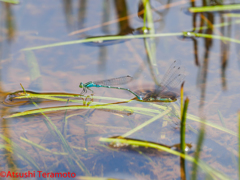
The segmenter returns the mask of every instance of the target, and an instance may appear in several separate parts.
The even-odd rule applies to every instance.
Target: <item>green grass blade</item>
[[[184,106],[183,101],[184,103],[184,87],[183,89],[184,85],[184,81],[181,85],[180,94],[180,106],[181,110],[180,117],[182,117]]]
[[[190,12],[195,13],[202,12],[217,11],[226,11],[235,10],[239,10],[240,8],[240,4],[234,4],[232,5],[220,5],[212,6],[196,7],[190,7],[189,10]]]
[[[5,146],[6,150],[14,153],[18,155],[23,160],[27,162],[36,170],[39,171],[41,170],[36,163],[31,157],[28,152],[27,152],[20,147],[10,139],[1,134],[0,133],[0,138],[1,138],[9,144],[12,146]]]
[[[137,35],[119,36],[103,37],[99,37],[88,39],[79,40],[63,42],[51,44],[39,46],[35,47],[25,48],[20,51],[23,51],[34,50],[46,48],[61,46],[77,44],[89,42],[99,41],[110,40],[127,39],[147,38],[154,37],[162,37],[175,36],[179,36],[183,34],[181,33],[164,33],[160,34],[151,34]]]
[[[42,80],[40,71],[37,59],[33,51],[25,51],[25,54],[27,61],[29,72],[30,77],[31,81],[31,84],[35,84],[33,85],[36,86],[40,91],[42,88]]]
[[[60,46],[77,44],[95,41],[104,40],[108,40],[125,39],[130,39],[143,38],[160,37],[179,36],[183,35],[188,37],[191,36],[208,38],[219,39],[224,41],[228,41],[236,43],[240,43],[240,40],[233,39],[228,37],[222,36],[213,35],[205,34],[190,32],[184,32],[182,33],[171,33],[153,34],[135,35],[124,36],[120,36],[102,37],[95,38],[80,40],[70,41],[45,45],[34,47],[22,49],[21,51],[35,50],[40,49],[54,47]]]
[[[205,38],[218,39],[223,41],[227,41],[236,43],[240,43],[240,40],[234,39],[228,37],[215,35],[205,34],[200,33],[188,32],[183,32],[183,35],[187,37],[201,37]]]
[[[206,125],[222,131],[237,137],[238,136],[236,132],[235,134],[235,132],[223,127],[213,123],[206,121],[202,121],[199,117],[189,114],[187,114],[187,119],[202,123]]]
[[[235,24],[239,24],[240,22],[240,20],[235,20],[237,21],[223,22],[225,23],[214,24],[213,27],[214,28],[222,27],[231,25]],[[203,27],[198,27],[194,28],[191,30],[189,31],[197,31],[207,29],[209,29],[209,26],[201,26]],[[240,15],[239,16],[240,18]]]
[[[190,99],[186,98],[183,109],[181,120],[181,128],[180,133],[181,131],[180,138],[180,144],[182,153],[185,154],[186,143],[185,142],[185,137],[186,121],[187,111],[189,100]]]
[[[240,18],[240,14],[230,13],[226,14],[223,15],[226,17],[233,17]]]
[[[158,75],[158,70],[156,60],[156,46],[154,40],[154,38],[146,39],[145,37],[144,41],[148,57],[149,57],[150,63],[153,68],[154,74]],[[154,25],[153,19],[152,16],[151,6],[149,0],[142,0],[144,7],[144,28],[149,28],[149,33],[151,34],[155,34]],[[154,79],[156,82],[155,78]]]
[[[145,108],[124,106],[108,103],[110,104],[106,104],[98,102],[97,103],[93,102],[93,106],[84,106],[80,105],[74,106],[55,107],[45,108],[40,111],[39,109],[21,112],[17,113],[4,117],[5,118],[10,118],[17,117],[34,114],[43,112],[47,112],[63,110],[80,109],[87,109],[94,108],[92,109],[103,108],[117,110],[121,111],[122,110],[132,111],[132,112],[146,115],[151,116],[155,116],[155,114],[159,114],[160,113],[159,109],[164,110],[168,109],[167,108],[166,106],[159,105],[152,103],[143,103],[151,107],[158,108],[156,109]],[[66,99],[54,99],[56,95],[57,96],[61,97],[74,98],[79,97],[79,95],[73,94],[51,94],[53,93],[45,94],[40,94],[29,92],[25,92],[28,94],[21,96],[15,98],[18,99],[23,99],[27,98],[32,99],[39,98],[66,102],[68,100]],[[202,123],[205,123],[206,125],[217,129],[235,136],[237,137],[237,133],[234,132],[228,129],[213,123],[207,121],[203,122],[202,122],[200,118],[191,114],[187,114],[187,119]],[[135,104],[140,102],[138,101],[134,101],[125,99],[115,98],[106,97],[92,96],[92,98],[97,99],[111,100],[123,102],[128,102],[128,104],[134,103]],[[179,110],[175,110],[179,115]],[[84,101],[77,100],[75,101],[82,102]],[[71,102],[71,99],[68,101]]]
[[[64,116],[62,124],[62,133],[65,138],[67,134],[68,117],[67,119],[67,110],[65,110]],[[65,105],[67,105],[69,101],[67,101],[67,104]]]
[[[19,4],[19,0],[0,0],[0,2],[3,2],[15,4]]]
[[[204,122],[201,126],[200,132],[199,135],[196,149],[194,157],[197,162],[199,162],[199,160],[201,148],[203,144],[204,136],[205,129],[205,125]],[[195,164],[193,164],[192,171],[193,172],[192,176],[192,180],[198,179],[197,178],[197,172],[198,166]]]
[[[16,99],[29,99],[29,101],[32,99],[43,99],[56,101],[65,102],[70,101],[68,102],[83,103],[84,101],[85,100],[81,100],[69,99],[70,98],[80,98],[78,99],[89,98],[85,96],[80,96],[79,94],[75,94],[59,93],[36,93],[28,91],[27,90],[26,95],[22,93],[19,93],[19,91],[12,93],[13,94],[17,93],[20,94],[12,99],[13,102]],[[96,99],[107,100],[112,101],[116,101],[118,102],[113,104],[117,104],[126,103],[131,104],[135,104],[139,103],[139,101],[132,100],[126,99],[115,98],[109,97],[95,96],[91,96],[91,98]],[[166,106],[154,104],[155,103],[149,103],[141,102],[142,103],[146,104],[151,107],[153,107],[159,109],[166,110]],[[111,103],[108,104],[99,102],[93,102],[90,104],[95,105],[110,105]]]
[[[218,115],[221,122],[224,128],[225,127],[226,127],[225,123],[223,119],[223,117],[220,111],[218,109]]]
[[[156,116],[145,122],[133,129],[126,133],[120,136],[125,137],[126,137],[132,134],[146,126],[160,118],[169,113],[172,109],[170,108],[165,111]]]
[[[76,162],[74,163],[77,163],[78,167],[87,175],[91,175],[87,168],[85,166],[82,162],[76,155],[75,153],[71,148],[66,140],[58,129],[48,116],[47,116],[42,112],[41,112],[45,118],[46,118],[48,122],[55,131],[55,132],[60,140],[61,140],[64,150],[68,152],[70,156],[71,155],[72,156],[72,160]],[[41,110],[41,108],[39,108],[37,104],[33,102],[34,105]],[[71,160],[70,162],[73,166],[74,168],[74,164],[71,163]]]
[[[4,117],[5,118],[11,118],[23,116],[35,114],[40,113],[53,112],[57,111],[70,110],[75,110],[80,109],[84,110],[93,109],[108,109],[113,110],[124,111],[137,112],[141,113],[143,110],[143,115],[145,111],[147,116],[148,115],[155,116],[152,114],[148,114],[151,113],[157,113],[161,112],[161,111],[153,109],[137,107],[133,107],[116,105],[97,105],[91,106],[77,105],[74,105],[70,106],[65,106],[55,107],[43,108],[39,109],[29,110],[22,112],[15,113],[11,115]]]
[[[238,149],[239,153],[238,160],[238,167],[239,171],[238,172],[239,174],[238,175],[240,180],[240,112],[238,112]]]
[[[20,137],[20,139],[26,143],[31,145],[46,152],[56,155],[70,155],[68,153],[62,152],[54,152],[46,148],[44,148],[44,147],[29,140],[23,137]]]

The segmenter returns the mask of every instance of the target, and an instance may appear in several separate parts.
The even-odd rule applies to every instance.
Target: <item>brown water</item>
[[[159,114],[150,110],[160,111],[152,102],[126,101],[135,98],[131,93],[121,90],[102,88],[92,88],[95,98],[78,96],[81,91],[79,83],[107,79],[129,75],[136,79],[123,86],[136,92],[147,93],[155,92],[156,81],[160,83],[162,77],[174,60],[180,61],[185,75],[184,91],[190,100],[188,113],[203,118],[208,122],[229,129],[231,133],[206,125],[205,130],[205,140],[201,149],[200,158],[209,165],[233,179],[237,179],[238,144],[236,134],[238,129],[237,114],[240,107],[239,54],[240,47],[239,43],[208,38],[175,36],[157,37],[152,40],[142,38],[126,40],[101,41],[44,48],[26,51],[22,49],[83,39],[91,37],[139,34],[135,31],[144,26],[142,16],[137,14],[142,10],[141,3],[137,0],[126,1],[122,0],[93,0],[45,1],[34,0],[22,2],[16,5],[0,2],[0,26],[1,96],[2,100],[0,134],[1,132],[0,171],[21,172],[36,171],[51,172],[67,172],[74,173],[78,176],[112,177],[122,179],[177,179],[181,178],[179,157],[166,153],[151,155],[109,148],[106,144],[99,142],[99,137],[109,137],[122,135]],[[227,17],[225,12],[193,14],[187,12],[187,7],[220,4],[216,1],[207,2],[197,1],[165,1],[151,0],[152,6],[157,11],[152,11],[155,33],[178,33],[202,26],[210,26],[206,29],[194,31],[198,33],[230,37],[239,41],[239,24],[233,22],[239,19]],[[171,146],[180,142],[179,127],[179,120],[174,114],[168,114],[129,136],[131,138],[154,142]],[[22,117],[8,118],[13,114],[30,110],[56,108],[60,108],[45,113],[51,120],[61,134],[68,146],[64,146],[58,135],[50,131],[47,125],[47,119],[42,113],[34,113]],[[27,91],[49,94],[70,95],[60,102],[52,99],[14,99],[25,93],[11,94],[17,91],[22,91],[20,82]],[[193,145],[193,153],[188,155],[193,157],[201,123],[188,119],[187,124],[194,128],[186,131],[186,142]],[[119,103],[119,109],[90,108],[95,103]],[[144,41],[152,42],[153,53],[157,63],[152,63]],[[203,172],[198,172],[198,179],[205,179],[207,175]],[[187,175],[191,174],[192,164],[187,162]],[[149,112],[142,113],[134,108],[149,108]],[[220,28],[214,27],[217,23],[232,23]],[[173,108],[171,104],[179,105],[179,100],[175,102],[162,104]],[[229,1],[225,4],[240,3],[237,1]],[[100,97],[111,97],[110,101]],[[73,107],[66,111],[65,107]],[[6,138],[12,139],[11,144]],[[36,102],[37,106],[33,105],[32,101]],[[85,95],[91,95],[90,91]],[[56,154],[61,152],[66,154]]]

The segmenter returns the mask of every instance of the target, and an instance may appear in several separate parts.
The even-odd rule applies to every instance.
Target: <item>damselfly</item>
[[[149,89],[145,89],[137,91],[135,91],[141,98],[142,96],[143,101],[160,102],[172,102],[176,101],[180,94],[179,92],[180,86],[184,80],[185,76],[184,73],[184,69],[185,68],[181,67],[181,62],[179,61],[174,61],[169,68],[163,77],[161,82],[159,86],[156,85],[155,89],[151,90]]]
[[[83,94],[87,92],[87,90],[89,90],[93,92],[90,88],[93,87],[102,87],[106,88],[119,89],[128,91],[134,95],[140,100],[142,100],[142,98],[132,91],[130,89],[118,87],[114,87],[114,85],[125,84],[133,80],[134,79],[130,76],[129,75],[121,77],[117,78],[114,78],[106,80],[98,81],[91,81],[84,84],[81,82],[79,86],[81,88],[83,88],[83,91],[80,93]]]

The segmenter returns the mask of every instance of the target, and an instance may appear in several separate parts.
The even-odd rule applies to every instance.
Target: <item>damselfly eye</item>
[[[79,86],[81,88],[83,88],[83,83],[81,82]]]

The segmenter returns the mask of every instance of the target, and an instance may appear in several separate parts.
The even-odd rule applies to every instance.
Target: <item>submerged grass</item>
[[[76,170],[75,165],[73,162],[75,162],[79,168],[80,169],[87,175],[89,176],[91,175],[87,168],[86,168],[84,164],[78,157],[70,146],[67,141],[59,130],[49,117],[45,114],[39,106],[30,98],[31,102],[38,108],[40,113],[47,119],[45,121],[43,118],[44,122],[48,128],[48,129],[55,138],[62,146],[65,152],[67,152],[66,154],[64,153],[60,155],[69,155],[67,157],[69,164],[73,170]],[[26,140],[27,139],[21,137],[22,140],[25,140],[23,141],[29,143],[34,147],[43,149],[43,147]],[[21,84],[20,84],[25,94],[27,94],[27,93]],[[44,150],[49,152],[48,150],[44,148]],[[57,155],[54,153],[53,153],[53,154]],[[59,155],[61,154],[57,154]]]
[[[112,143],[116,143],[126,144],[130,145],[135,146],[147,147],[157,149],[161,151],[165,151],[166,152],[183,158],[186,160],[196,164],[205,172],[210,175],[211,175],[212,178],[226,179],[230,179],[229,177],[215,170],[202,161],[200,160],[197,161],[192,157],[186,154],[181,153],[177,151],[171,149],[167,147],[159,145],[154,143],[137,141],[125,139],[117,138],[100,138],[99,141],[103,142]]]
[[[197,146],[196,148],[194,157],[197,162],[199,161],[200,157],[200,151],[203,144],[204,137],[205,131],[205,124],[201,124],[201,127],[198,138]],[[193,164],[192,170],[193,174],[192,172],[192,178],[193,180],[197,179],[197,176],[198,168],[197,164]]]
[[[151,103],[148,102],[147,104],[150,108],[137,107],[121,105],[117,104],[119,103],[127,103],[128,105],[140,103],[138,102],[140,101],[122,99],[118,98],[104,97],[97,96],[93,96],[90,98],[96,99],[100,99],[110,101],[108,100],[114,101],[118,101],[118,103],[91,102],[90,102],[88,106],[84,105],[70,105],[66,106],[54,107],[44,108],[31,110],[15,113],[8,116],[3,117],[6,118],[11,118],[18,117],[40,113],[52,112],[70,110],[74,110],[101,109],[105,109],[121,111],[126,111],[139,114],[151,116],[157,116],[155,115],[161,113],[164,111],[168,108],[164,105],[162,105]],[[79,100],[75,98],[83,99],[84,96],[80,96],[76,94],[55,94],[51,93],[47,94],[46,93],[42,94],[39,94],[31,92],[26,92],[26,96],[22,93],[20,96],[14,97],[17,99],[29,99],[29,101],[32,99],[39,99],[37,98],[43,99],[63,102],[86,103],[86,101],[84,100]],[[234,132],[226,128],[210,122],[208,121],[203,121],[198,117],[188,113],[187,115],[187,119],[190,120],[206,124],[206,125],[227,133],[233,135],[237,137],[237,133]],[[176,113],[180,115],[180,111],[177,109],[175,109]],[[88,96],[84,98],[89,98]],[[75,99],[70,99],[73,98]],[[143,103],[145,102],[140,102]]]
[[[26,143],[31,145],[39,149],[47,152],[51,154],[58,155],[70,155],[68,153],[64,152],[57,152],[51,151],[51,150],[44,147],[29,140],[23,137],[20,137],[20,139]]]
[[[4,148],[7,151],[11,153],[15,154],[21,159],[26,162],[30,164],[34,170],[39,171],[41,170],[37,164],[34,160],[27,152],[14,142],[12,140],[5,136],[1,134],[0,133],[0,138],[4,140],[7,144],[8,145],[1,145],[3,149]]]
[[[76,99],[77,98],[83,98],[83,96],[76,95],[70,94],[71,95],[63,94],[39,94],[31,93],[24,91],[27,94],[22,93],[22,96],[17,96],[16,99],[24,99],[28,98],[38,109],[16,113],[8,116],[8,118],[17,117],[39,113],[43,114],[46,119],[45,123],[51,133],[63,146],[64,152],[53,152],[50,150],[32,142],[22,137],[20,139],[25,142],[37,148],[52,154],[57,155],[63,155],[69,157],[68,160],[70,165],[74,166],[73,162],[75,162],[82,171],[87,175],[91,175],[85,166],[75,154],[73,150],[69,145],[67,141],[62,134],[47,115],[46,116],[45,112],[74,109],[109,109],[121,111],[131,111],[135,113],[143,114],[154,117],[152,118],[133,129],[122,135],[123,138],[130,135],[149,125],[151,123],[162,117],[167,114],[169,114],[172,110],[171,106],[166,106],[150,103],[148,101],[147,105],[152,108],[132,107],[123,105],[100,102],[92,102],[90,106],[76,105],[69,105],[61,107],[51,107],[43,109],[38,106],[33,100],[38,98],[43,99],[65,102],[73,102],[84,103],[84,100],[80,100]],[[191,162],[195,163],[195,166],[198,166],[213,177],[217,177],[221,179],[230,179],[224,175],[213,169],[200,160],[198,156],[192,157],[188,155],[184,154],[184,152],[180,153],[171,149],[164,147],[159,146],[155,144],[148,143],[147,145],[138,141],[138,142],[127,141],[123,139],[112,140],[121,143],[126,143],[139,146],[147,146],[161,150],[163,150],[167,152],[181,157]],[[182,149],[185,149],[185,142],[184,138],[185,132],[185,126],[186,122],[184,120],[188,119],[200,122],[204,125],[209,125],[217,129],[221,130],[230,134],[234,134],[235,133],[223,127],[218,126],[212,123],[200,120],[200,118],[187,113],[187,109],[188,99],[185,102],[184,108],[180,108],[180,110],[175,109],[176,113],[181,114],[182,122],[181,139],[182,145]],[[117,99],[124,102],[124,99],[114,98],[100,97],[96,97],[96,99],[111,100]],[[200,131],[198,146],[199,144],[199,152],[202,143],[203,137]],[[110,142],[110,140],[102,137],[99,141]],[[126,101],[130,103],[140,103],[137,101]],[[75,98],[73,101],[70,97]],[[65,121],[69,118],[66,116]],[[152,109],[153,106],[157,109]],[[35,164],[32,161],[31,164]],[[197,170],[197,167],[194,168]]]
[[[41,112],[46,119],[47,119],[47,123],[50,131],[54,130],[54,134],[56,134],[59,141],[62,145],[64,150],[69,153],[70,157],[69,156],[68,160],[71,165],[74,170],[75,168],[73,162],[74,161],[81,170],[87,175],[91,175],[87,168],[85,166],[83,162],[77,157],[75,153],[69,145],[67,141],[63,136],[62,134],[51,120],[51,119],[42,112]],[[41,108],[39,108],[37,104],[33,102],[33,104],[41,110]],[[50,126],[54,128],[53,129],[51,128],[50,127]]]
[[[131,111],[134,113],[144,114],[153,117],[148,120],[135,128],[122,135],[122,137],[126,137],[134,133],[147,126],[151,123],[168,114],[172,112],[172,107],[151,103],[145,103],[149,108],[128,106],[124,105],[110,103],[100,102],[91,102],[89,106],[77,105],[67,105],[60,107],[51,107],[43,109],[38,106],[34,101],[36,99],[43,99],[64,102],[69,103],[73,102],[84,103],[85,100],[78,100],[78,99],[83,99],[83,96],[72,94],[55,94],[51,93],[47,94],[39,94],[31,92],[32,93],[24,91],[18,96],[11,100],[16,100],[27,99],[33,103],[37,109],[33,110],[16,113],[8,116],[8,118],[24,116],[25,115],[30,115],[40,113],[45,117],[44,121],[49,130],[49,131],[62,146],[64,151],[62,152],[54,152],[49,149],[35,143],[25,138],[21,137],[20,138],[22,141],[33,146],[34,147],[41,150],[57,156],[62,155],[67,157],[70,166],[74,169],[75,164],[88,176],[92,176],[88,170],[83,163],[76,154],[63,135],[60,131],[52,121],[45,113],[47,112],[63,110],[65,111],[71,109],[109,109],[121,111]],[[182,120],[181,141],[181,149],[185,150],[186,145],[185,140],[185,126],[186,122],[184,120],[188,119],[202,123],[202,128],[200,132],[195,157],[191,157],[183,152],[178,152],[163,146],[158,145],[149,143],[123,139],[117,139],[101,138],[100,141],[107,142],[113,142],[126,143],[132,145],[149,147],[165,151],[185,159],[186,160],[194,163],[193,170],[197,175],[197,168],[200,167],[203,171],[207,173],[213,178],[225,179],[229,179],[227,176],[215,170],[199,159],[200,150],[203,141],[204,127],[207,125],[236,136],[237,134],[225,128],[209,122],[201,120],[200,118],[190,114],[187,111],[188,100],[186,100],[183,108],[178,109],[174,107],[175,111],[179,116]],[[28,163],[36,169],[40,169],[39,168],[34,160],[28,157],[26,152],[18,148],[14,151],[19,153]],[[93,98],[105,100],[107,101],[111,100],[118,100],[121,102],[127,102],[132,105],[145,102],[126,100],[117,98],[101,97],[94,96]],[[67,115],[65,119],[67,124],[68,115]],[[192,179],[196,177],[193,173]],[[183,91],[182,93],[181,93],[183,98]],[[84,97],[88,99],[90,97]],[[72,113],[70,116],[74,116]],[[78,113],[74,115],[78,115]],[[240,114],[239,117],[240,120]]]
[[[226,128],[226,125],[223,118],[222,114],[218,109],[218,115],[221,122],[224,128],[225,126]]]
[[[239,150],[238,154],[239,152],[238,157],[239,157],[238,160],[238,174],[239,172],[238,176],[240,180],[240,110],[238,113],[238,152]]]
[[[165,115],[169,113],[169,112],[173,109],[169,108],[168,109],[159,114],[147,121],[133,129],[126,133],[120,136],[125,137],[130,136],[132,134],[145,127],[151,123],[152,123]]]

